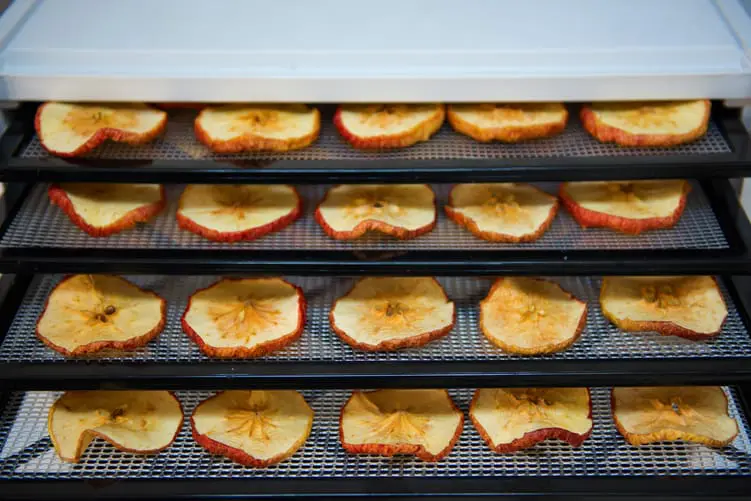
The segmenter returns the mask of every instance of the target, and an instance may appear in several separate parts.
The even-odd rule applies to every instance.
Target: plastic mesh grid
[[[294,456],[279,464],[261,470],[240,466],[222,457],[210,455],[192,440],[188,419],[171,448],[155,456],[140,456],[119,452],[99,439],[92,442],[79,464],[65,463],[58,459],[47,436],[46,425],[47,410],[60,393],[29,392],[13,394],[0,420],[0,478],[23,479],[56,478],[70,479],[91,478],[230,478],[387,477],[549,476],[648,475],[751,475],[751,445],[747,420],[739,410],[734,390],[728,390],[731,415],[739,422],[740,434],[730,446],[716,450],[694,444],[677,442],[635,447],[628,445],[615,429],[610,412],[608,388],[595,388],[592,392],[594,429],[590,438],[577,450],[558,440],[548,440],[527,451],[501,455],[491,452],[466,417],[471,391],[465,390],[451,391],[452,397],[465,414],[464,430],[452,452],[441,462],[429,463],[410,457],[383,458],[372,456],[348,455],[341,447],[338,437],[338,414],[349,393],[342,391],[303,391],[315,414],[312,433],[304,446]],[[197,403],[211,394],[206,392],[177,392],[187,416]]]
[[[439,277],[448,295],[456,303],[456,323],[452,332],[445,337],[418,348],[382,353],[365,352],[353,349],[339,339],[331,330],[328,315],[332,302],[347,292],[356,279],[347,277],[289,277],[290,281],[302,287],[308,304],[306,326],[301,339],[284,349],[259,359],[248,360],[244,363],[287,361],[314,361],[344,363],[372,361],[457,361],[561,359],[569,360],[689,357],[700,358],[751,357],[751,338],[725,288],[721,283],[729,313],[721,334],[712,340],[699,342],[650,333],[625,333],[609,323],[601,313],[598,298],[600,279],[587,277],[563,277],[555,279],[566,289],[588,303],[588,316],[585,330],[575,344],[561,353],[535,357],[508,355],[485,339],[478,326],[479,301],[487,295],[492,281],[482,278]],[[217,277],[172,277],[140,275],[125,277],[140,286],[153,290],[167,300],[167,322],[164,331],[148,345],[132,352],[117,352],[96,355],[96,360],[173,363],[178,362],[199,362],[209,360],[182,331],[180,320],[189,296],[195,291],[214,282]],[[51,289],[63,276],[44,275],[35,278],[0,348],[0,362],[88,363],[92,358],[67,359],[44,345],[35,337],[35,325]]]
[[[61,210],[49,202],[44,185],[37,186],[25,201],[23,206],[0,241],[0,247],[50,247],[119,249],[128,248],[167,249],[328,250],[394,251],[405,250],[508,250],[647,249],[727,249],[728,245],[708,200],[698,183],[694,182],[682,218],[674,228],[648,232],[636,237],[604,229],[582,229],[564,209],[560,209],[550,229],[538,241],[521,244],[490,243],[475,237],[467,230],[447,218],[441,208],[447,204],[450,185],[435,185],[438,220],[435,230],[416,239],[403,241],[377,233],[371,232],[354,241],[337,241],[327,236],[314,219],[315,206],[323,199],[328,186],[305,186],[298,189],[305,203],[303,217],[287,228],[254,241],[225,244],[212,242],[190,232],[179,229],[175,217],[182,186],[167,186],[168,207],[154,221],[106,238],[91,237],[74,225]],[[539,187],[553,194],[557,192],[557,183],[539,183]]]
[[[170,112],[170,118],[165,135],[150,144],[137,146],[108,142],[89,154],[91,159],[177,160],[258,160],[266,162],[273,168],[273,160],[441,160],[516,159],[550,157],[646,156],[669,156],[726,153],[732,151],[716,124],[710,123],[706,135],[695,142],[674,148],[624,148],[609,144],[603,144],[592,138],[582,127],[573,109],[568,125],[563,133],[555,137],[518,144],[480,143],[454,132],[448,124],[428,141],[405,149],[371,152],[354,149],[340,137],[331,120],[331,109],[324,109],[320,136],[314,145],[304,149],[285,153],[265,153],[224,155],[214,154],[195,139],[193,125],[196,112],[188,110]],[[21,158],[44,158],[50,156],[35,136],[21,153]],[[362,167],[367,168],[369,162],[365,162]]]

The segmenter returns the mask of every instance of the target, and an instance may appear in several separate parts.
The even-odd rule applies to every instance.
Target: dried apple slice
[[[584,182],[562,183],[559,192],[562,203],[582,228],[595,227],[603,227],[630,234],[639,234],[644,231],[673,227],[679,220],[684,210],[690,188],[689,182],[683,180],[642,180],[644,181]]]
[[[728,311],[723,296],[714,278],[706,276],[664,277],[607,277],[603,279],[600,295],[600,304],[604,316],[624,331],[653,331],[663,335],[672,335],[694,340],[708,339],[721,333]]]
[[[413,455],[425,461],[433,462],[438,461],[448,455],[458,440],[463,427],[463,414],[455,405],[446,390],[434,389],[418,389],[414,390],[380,390],[367,392],[355,391],[342,408],[340,419],[340,440],[345,450],[350,453],[386,456],[390,457],[399,454]]]
[[[335,301],[329,315],[332,328],[341,339],[355,348],[367,351],[391,351],[403,348],[422,346],[433,340],[447,335],[453,327],[455,320],[455,310],[454,303],[450,301],[441,285],[434,278],[424,277],[367,277],[359,280],[349,292]]]
[[[427,140],[440,129],[445,117],[445,109],[443,104],[348,104],[339,106],[334,117],[334,123],[342,137],[356,148],[365,149],[386,149],[407,147]]]
[[[163,111],[138,103],[119,104],[113,103],[79,104],[48,102],[38,108],[35,120],[35,126],[41,145],[51,154],[62,157],[74,157],[86,154],[108,139],[117,142],[123,142],[135,145],[151,142],[165,130],[168,115]]]
[[[558,204],[557,198],[528,184],[510,183],[495,183],[459,184],[452,188],[449,198],[449,204],[444,207],[447,217],[465,227],[475,236],[485,240],[496,242],[530,242],[539,239],[550,226],[557,212]]]
[[[568,117],[568,111],[562,103],[490,103],[476,104],[452,104],[448,106],[447,116],[449,122],[457,132],[467,135],[480,142],[500,141],[505,142],[517,142],[532,139],[548,137],[558,134],[564,130]]]
[[[574,447],[578,447],[590,436],[593,426],[591,400],[588,388],[496,388],[476,390],[470,407],[469,416],[481,436],[492,450],[498,453],[507,453],[529,448],[547,439],[559,439]]]
[[[192,232],[210,240],[220,242],[234,242],[242,240],[253,240],[286,227],[299,218],[302,212],[302,201],[294,188],[287,185],[188,185],[181,195],[176,216],[179,227]]]
[[[200,403],[196,408],[191,418],[192,435],[195,441],[209,452],[227,457],[236,463],[259,468],[278,463],[291,456],[306,442],[311,430],[313,419],[313,411],[299,392],[287,390],[265,391],[255,390],[224,391]]]
[[[106,275],[71,275],[59,282],[51,292],[36,326],[36,334],[43,343],[54,350],[69,356],[85,355],[107,349],[132,350],[147,344],[161,332],[165,324],[166,301],[155,293],[142,289],[119,277]]]
[[[223,358],[248,358],[262,356],[285,347],[301,337],[304,328],[306,303],[301,289],[279,278],[259,278],[255,279],[224,279],[204,289],[199,290],[190,297],[182,319],[183,329],[207,356]]]
[[[175,439],[183,422],[183,413],[180,403],[174,395],[167,391],[100,391],[72,391],[64,393],[50,408],[48,416],[48,432],[57,454],[62,460],[75,463],[80,461],[82,455],[94,438],[100,438],[108,442],[120,451],[139,454],[149,454],[156,453],[169,447]]]
[[[516,354],[533,355],[557,352],[565,349],[574,343],[586,325],[587,307],[586,302],[579,300],[556,283],[546,280],[521,277],[506,277],[496,280],[487,296],[480,304],[480,328],[488,340],[505,351]]]
[[[317,208],[315,214],[316,220],[327,234],[334,239],[342,240],[357,239],[370,230],[381,232],[400,239],[411,239],[429,232],[435,227],[436,219],[435,194],[428,185],[398,184],[394,185],[339,185],[331,188]]]
[[[618,430],[630,444],[637,446],[664,441],[683,441],[694,442],[712,447],[722,447],[731,443],[738,433],[738,424],[729,414],[727,397],[722,388],[709,386],[698,387],[629,387],[613,388],[611,397],[614,422]]]
[[[91,236],[104,237],[135,227],[137,223],[146,222],[161,212],[166,204],[166,195],[162,185],[154,184],[71,183],[64,183],[59,185],[54,184],[49,186],[48,193],[51,202],[61,208],[74,224]]]
[[[198,140],[217,153],[237,153],[245,151],[288,151],[307,147],[317,139],[320,129],[320,114],[318,109],[301,104],[235,104],[220,106],[210,106],[203,109],[195,119],[195,133]]]
[[[585,129],[600,142],[613,142],[622,146],[651,147],[665,147],[678,145],[693,141],[703,136],[707,131],[711,105],[709,100],[697,100],[693,101],[649,102],[605,102],[586,105],[581,108],[580,117]]]

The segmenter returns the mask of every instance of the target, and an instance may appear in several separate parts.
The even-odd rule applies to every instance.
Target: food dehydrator
[[[16,0],[0,19],[0,98],[7,129],[0,139],[0,181],[7,183],[0,235],[0,387],[0,496],[4,499],[205,499],[299,497],[327,499],[373,498],[666,499],[749,499],[751,492],[751,225],[729,180],[751,174],[751,140],[740,119],[740,106],[751,103],[751,18],[739,0],[529,0],[382,0],[372,3],[338,0],[261,2],[253,0]],[[445,459],[431,464],[412,457],[350,456],[339,443],[339,412],[352,389],[446,388],[465,416],[475,387],[591,387],[594,433],[579,449],[553,439],[513,454],[492,453],[467,417],[458,444]],[[109,142],[83,158],[58,159],[42,148],[33,123],[40,102],[51,101],[226,102],[312,102],[322,111],[322,133],[313,146],[292,152],[221,155],[209,152],[193,136],[194,109],[171,109],[165,135],[140,148]],[[561,181],[656,179],[690,179],[691,190],[683,216],[675,227],[632,236],[581,227],[562,209],[543,238],[524,244],[492,243],[477,239],[442,214],[454,183],[524,181],[554,195]],[[430,140],[402,150],[363,152],[342,141],[331,121],[337,102],[433,102],[566,102],[571,117],[565,131],[556,137],[516,144],[478,143],[453,131],[447,124]],[[166,326],[157,339],[134,351],[68,359],[43,345],[35,335],[36,323],[54,286],[68,273],[115,273],[167,299]],[[224,276],[282,276],[303,289],[309,305],[303,338],[278,353],[250,360],[208,358],[182,331],[180,320],[190,294]],[[61,462],[47,434],[47,409],[64,390],[161,389],[174,391],[187,416],[175,442],[162,453],[142,456],[121,452],[95,439],[78,464]],[[453,332],[423,347],[384,353],[353,350],[334,335],[329,324],[330,307],[361,276],[436,276],[457,308]],[[303,447],[286,461],[266,468],[245,467],[206,452],[192,438],[188,417],[199,401],[223,389],[300,389],[315,413],[311,435]],[[711,341],[690,341],[651,333],[625,334],[604,318],[597,298],[604,275],[715,275],[729,312],[721,334]],[[512,356],[492,346],[478,330],[479,304],[496,276],[550,276],[588,304],[586,328],[575,345],[555,355]],[[730,446],[717,449],[679,441],[631,447],[614,427],[609,387],[649,385],[722,385],[740,432]],[[222,244],[179,230],[174,217],[178,197],[185,184],[296,184],[304,203],[302,219],[284,230],[253,241]],[[339,183],[429,183],[437,194],[438,222],[432,233],[404,241],[369,234],[355,241],[332,241],[317,226],[312,213],[328,188]],[[595,141],[577,119],[579,105],[593,100],[712,99],[712,113],[705,137],[674,148],[627,148]],[[49,182],[164,183],[168,206],[154,221],[106,238],[93,238],[80,231],[46,197]]]

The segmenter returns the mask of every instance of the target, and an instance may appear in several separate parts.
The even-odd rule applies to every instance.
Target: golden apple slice
[[[65,278],[54,288],[37,323],[36,334],[43,343],[54,350],[69,356],[85,355],[108,349],[131,350],[147,344],[161,332],[165,324],[166,301],[153,292],[142,289],[119,277],[104,275],[73,275]]]
[[[476,236],[482,239],[495,242],[530,242],[539,239],[551,225],[557,212],[558,204],[557,198],[528,184],[508,183],[475,184],[458,184],[452,188],[449,198],[449,204],[444,207],[447,217],[465,227]]]
[[[255,279],[224,279],[193,294],[190,298],[182,319],[183,329],[207,356],[223,358],[248,358],[261,356],[283,348],[295,341],[301,336],[304,328],[306,303],[301,289],[279,278],[259,278]]]
[[[720,333],[728,313],[724,299],[714,278],[705,276],[667,277],[607,277],[603,279],[600,295],[600,304],[604,316],[624,331],[653,331],[663,335],[672,335],[695,340],[710,338]]]
[[[224,456],[239,464],[260,468],[278,463],[291,456],[305,443],[310,433],[314,414],[300,393],[288,390],[280,391],[241,390],[222,392],[200,403],[196,408],[191,418],[192,433],[195,441],[210,453]]]
[[[299,218],[302,212],[302,202],[294,187],[286,185],[188,185],[181,195],[176,216],[179,227],[197,234],[210,240],[221,242],[233,242],[243,240],[253,240],[286,227]]]
[[[54,102],[48,102],[38,108],[35,120],[35,126],[41,145],[53,155],[64,157],[74,157],[86,154],[107,140],[132,144],[144,144],[152,141],[164,131],[167,121],[167,113],[140,103],[107,103],[77,104]]]
[[[165,449],[170,446],[177,436],[183,421],[183,413],[180,403],[172,393],[165,391],[72,391],[64,393],[51,407],[48,416],[48,431],[55,450],[62,460],[77,463],[86,449],[94,438],[100,438],[108,442],[121,451],[139,454],[152,454]]]
[[[678,145],[696,140],[706,134],[710,113],[711,102],[707,100],[656,102],[605,102],[586,105],[581,108],[580,117],[585,129],[600,142],[613,142],[622,146],[651,147],[665,147]]]
[[[440,129],[445,117],[445,109],[443,104],[349,104],[339,106],[334,117],[334,123],[342,137],[356,148],[365,149],[383,149],[408,147],[422,141],[426,141]]]
[[[517,142],[532,139],[548,137],[558,134],[564,130],[568,117],[568,111],[562,103],[470,103],[466,104],[449,104],[447,114],[449,122],[457,132],[467,135],[478,141],[485,142],[497,141],[508,142]]]
[[[732,442],[738,433],[738,424],[729,414],[727,396],[720,387],[622,387],[613,389],[611,398],[614,421],[618,430],[630,444],[637,446],[664,441],[683,441],[694,442],[713,447],[723,447]]]
[[[513,452],[531,447],[547,439],[559,439],[574,447],[578,447],[590,436],[593,426],[590,394],[587,388],[496,388],[476,390],[469,411],[470,418],[481,436],[493,451],[500,453]]]
[[[585,228],[592,227],[603,227],[630,234],[638,234],[644,231],[673,227],[679,220],[684,210],[690,186],[685,180],[643,180],[645,181],[584,182],[562,183],[559,192],[562,203],[580,225]]]
[[[304,148],[313,143],[318,137],[320,129],[320,114],[318,109],[301,104],[232,104],[228,105],[206,107],[200,112],[195,121],[195,133],[198,140],[217,153],[237,153],[245,151],[286,151]]]
[[[146,222],[160,213],[166,205],[166,197],[164,187],[158,184],[122,184],[100,183],[65,183],[49,185],[48,194],[51,202],[61,208],[74,224],[91,236],[98,237],[106,237],[134,227],[138,223]]]
[[[455,312],[454,303],[450,301],[442,287],[434,278],[422,277],[366,277],[359,280],[349,292],[335,301],[330,313],[330,321],[333,330],[341,339],[355,348],[367,351],[392,351],[402,348],[422,346],[433,340],[444,336],[450,332],[455,322]]]
[[[389,456],[400,454],[413,455],[425,461],[438,461],[448,455],[460,436],[463,424],[463,414],[454,404],[446,390],[432,389],[417,389],[415,390],[380,390],[368,392],[355,391],[342,409],[340,419],[340,440],[345,450],[350,453]]]
[[[487,296],[480,304],[480,328],[488,340],[505,351],[516,354],[531,355],[557,352],[565,349],[574,343],[585,327],[587,312],[586,302],[579,300],[556,283],[546,280],[521,277],[507,277],[496,280]]]
[[[346,240],[359,238],[368,231],[378,231],[400,239],[411,239],[429,232],[435,227],[436,221],[435,195],[429,185],[394,184],[396,185],[339,185],[330,189],[315,211],[315,218],[327,235],[335,239]]]

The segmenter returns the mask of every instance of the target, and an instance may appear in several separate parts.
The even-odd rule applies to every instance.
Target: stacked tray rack
[[[365,154],[350,149],[326,126],[316,147],[285,155],[219,156],[208,154],[190,134],[191,111],[171,112],[167,136],[145,149],[109,144],[83,160],[54,159],[41,150],[30,123],[35,106],[24,104],[0,144],[2,180],[30,183],[11,187],[6,198],[8,216],[0,229],[0,267],[6,299],[0,308],[0,383],[7,391],[0,420],[0,486],[7,497],[188,497],[290,495],[331,496],[383,495],[391,498],[419,493],[436,495],[551,494],[574,498],[584,495],[744,495],[751,475],[747,396],[751,379],[751,323],[748,316],[751,228],[726,177],[751,173],[750,141],[733,113],[716,102],[709,134],[699,142],[673,150],[622,149],[594,142],[574,121],[562,136],[524,145],[477,145],[444,128],[434,140],[404,151]],[[304,448],[290,460],[266,470],[251,470],[205,454],[192,441],[185,425],[173,447],[147,459],[118,452],[96,441],[79,465],[63,465],[56,459],[46,436],[44,411],[60,389],[175,389],[187,412],[210,391],[231,388],[293,388],[303,390],[316,411],[313,433]],[[508,457],[491,454],[468,423],[456,450],[443,462],[431,465],[412,459],[349,458],[338,446],[336,416],[349,388],[447,387],[466,413],[471,387],[538,386],[593,386],[595,433],[582,449],[572,449],[554,441]],[[452,182],[527,180],[554,194],[561,180],[625,178],[690,178],[692,189],[682,221],[673,229],[630,238],[600,230],[581,230],[562,209],[545,237],[529,245],[487,244],[447,220],[441,212]],[[306,327],[301,340],[281,352],[254,360],[212,360],[203,355],[181,330],[179,319],[190,293],[227,274],[285,275],[303,288],[309,303]],[[132,352],[69,360],[45,348],[33,335],[46,296],[65,273],[117,273],[162,295],[168,302],[166,330],[151,344]],[[341,342],[330,330],[327,311],[334,299],[344,293],[357,275],[436,275],[457,305],[457,324],[450,335],[427,346],[393,353],[359,353]],[[709,274],[717,276],[730,313],[721,335],[713,341],[690,342],[647,334],[624,334],[603,319],[597,299],[602,274]],[[608,385],[717,384],[725,386],[742,431],[732,445],[717,451],[674,443],[632,449],[614,430],[608,402]],[[589,304],[587,328],[573,347],[555,355],[532,357],[509,356],[492,347],[477,329],[477,302],[486,295],[493,277],[506,274],[550,275]],[[297,185],[306,205],[304,218],[280,232],[254,242],[229,245],[208,242],[178,229],[174,219],[176,201],[184,182],[229,183],[288,183]],[[328,186],[336,182],[434,182],[440,219],[434,232],[406,243],[371,236],[352,243],[329,240],[310,216]],[[103,240],[82,234],[46,198],[47,182],[156,182],[168,184],[168,207],[154,222]]]

